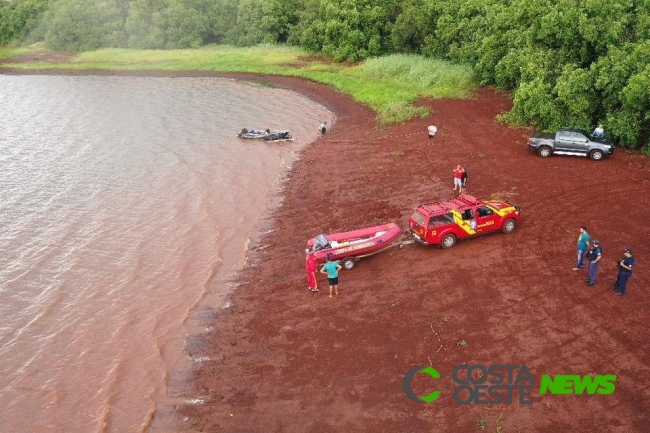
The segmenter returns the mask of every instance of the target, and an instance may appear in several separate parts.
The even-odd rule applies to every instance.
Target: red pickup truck
[[[456,244],[456,240],[501,230],[504,234],[513,232],[520,221],[521,211],[519,207],[506,201],[491,200],[481,201],[470,195],[463,195],[457,199],[425,205],[416,208],[409,220],[409,230],[415,240],[425,244],[437,245],[443,248],[451,248]]]

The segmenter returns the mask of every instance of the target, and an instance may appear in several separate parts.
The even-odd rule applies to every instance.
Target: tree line
[[[650,152],[650,1],[644,0],[203,0],[0,0],[0,43],[43,41],[52,50],[83,51],[106,47],[149,49],[193,48],[208,44],[219,43],[246,46],[268,43],[292,44],[339,61],[356,61],[393,53],[411,53],[471,65],[482,84],[513,91],[514,108],[499,119],[512,124],[532,125],[547,130],[568,126],[591,130],[596,123],[604,123],[607,135],[621,145],[631,147],[642,146]]]

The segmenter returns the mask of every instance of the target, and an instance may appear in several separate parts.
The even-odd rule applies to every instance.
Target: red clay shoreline
[[[540,159],[523,146],[529,131],[495,124],[494,116],[511,108],[510,100],[491,89],[482,89],[470,100],[422,100],[434,116],[376,130],[373,112],[329,87],[297,78],[196,72],[18,71],[22,74],[182,76],[211,76],[261,82],[293,90],[327,107],[338,115],[334,128],[302,151],[282,189],[283,201],[270,218],[273,230],[263,235],[257,244],[269,247],[250,250],[248,266],[238,276],[238,288],[231,296],[233,305],[205,323],[212,328],[186,349],[189,356],[210,359],[198,364],[185,398],[201,398],[206,403],[179,405],[174,431],[241,432],[473,432],[481,419],[487,423],[486,431],[527,432],[646,432],[650,421],[650,367],[647,362],[650,339],[647,332],[649,271],[643,263],[650,253],[644,205],[650,195],[650,160],[637,153],[618,149],[612,158],[597,163],[583,158],[559,157]],[[496,234],[462,242],[448,252],[414,244],[360,261],[356,269],[341,273],[341,299],[327,299],[325,279],[319,279],[320,293],[308,293],[304,268],[304,243],[316,234],[357,228],[382,222],[396,222],[404,227],[413,206],[452,197],[452,168],[460,161],[469,169],[468,192],[484,199],[496,194],[522,206],[523,222],[513,235]],[[453,401],[452,369],[460,364],[527,364],[538,388],[541,374],[617,374],[616,391],[610,395],[532,395],[533,405],[462,406]],[[578,227],[583,225],[604,244],[604,260],[596,287],[587,288],[582,273],[572,271]],[[417,396],[439,389],[442,396],[433,403],[419,405],[407,399],[401,386],[405,373],[416,365],[432,365],[442,376],[437,380],[418,374],[411,383]],[[624,247],[633,248],[638,265],[625,297],[612,296],[616,263]],[[426,124],[436,123],[439,133],[432,145],[427,139]]]

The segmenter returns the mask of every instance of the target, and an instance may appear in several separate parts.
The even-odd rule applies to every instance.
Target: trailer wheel
[[[344,269],[348,270],[352,270],[356,265],[356,260],[352,258],[346,258],[341,261],[341,265]]]
[[[456,237],[454,234],[450,233],[445,236],[442,240],[440,246],[444,249],[449,249],[456,245]]]

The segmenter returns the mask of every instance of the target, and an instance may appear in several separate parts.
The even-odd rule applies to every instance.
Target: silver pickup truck
[[[536,151],[539,156],[543,157],[547,157],[553,154],[562,155],[568,155],[587,156],[594,160],[600,160],[604,157],[612,154],[614,150],[614,146],[604,139],[595,137],[582,130],[562,128],[554,134],[534,132],[528,140],[528,147]]]

